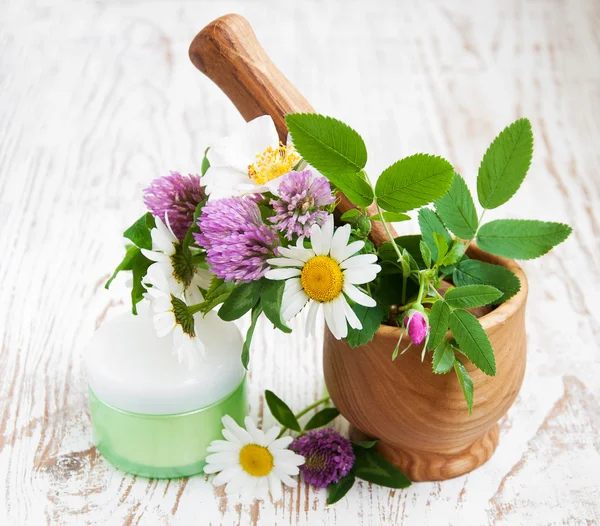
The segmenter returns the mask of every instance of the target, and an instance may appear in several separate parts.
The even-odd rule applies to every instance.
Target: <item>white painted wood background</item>
[[[0,524],[240,524],[439,525],[598,524],[600,520],[600,286],[600,3],[596,0],[418,2],[284,1],[30,1],[1,2],[0,8]],[[477,472],[442,483],[421,483],[401,492],[359,483],[341,503],[327,508],[324,493],[303,485],[286,492],[283,502],[242,506],[226,498],[201,476],[172,482],[140,479],[115,470],[98,455],[92,443],[81,352],[94,330],[107,317],[127,308],[127,292],[123,284],[108,293],[101,287],[123,253],[120,232],[142,213],[140,191],[150,180],[173,169],[198,173],[205,145],[242,122],[233,105],[187,59],[187,44],[206,23],[230,11],[247,16],[268,53],[318,110],[347,121],[364,135],[370,152],[369,172],[374,174],[402,156],[421,151],[447,156],[472,186],[480,158],[497,132],[519,116],[531,118],[537,146],[529,177],[515,198],[491,217],[519,217],[566,221],[576,229],[570,239],[547,257],[524,264],[531,286],[528,317],[529,361],[522,393],[501,425],[501,441],[495,456]],[[298,409],[315,400],[322,392],[321,341],[273,333],[263,322],[253,342],[251,413],[268,426],[274,421],[263,405],[262,390],[271,388]]]

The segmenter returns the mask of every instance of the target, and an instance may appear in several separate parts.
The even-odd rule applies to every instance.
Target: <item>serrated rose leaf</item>
[[[389,212],[402,213],[423,206],[442,196],[450,187],[454,171],[451,164],[443,158],[422,154],[417,154],[398,161],[382,172],[377,181],[375,188],[375,195],[380,206]]]
[[[519,119],[504,129],[492,143],[486,152],[479,168],[477,183],[477,191],[480,204],[487,209],[493,209],[505,203],[515,194],[525,177],[530,166],[533,152],[533,134],[530,121],[526,119]]]
[[[545,254],[555,246],[564,241],[572,233],[572,228],[568,225],[560,223],[531,220],[501,219],[484,224],[480,229],[477,235],[477,244],[481,249],[494,254],[509,258],[523,260],[536,258]]]

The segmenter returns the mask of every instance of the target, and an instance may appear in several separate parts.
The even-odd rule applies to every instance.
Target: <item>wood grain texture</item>
[[[0,350],[0,523],[12,526],[49,524],[378,525],[583,525],[600,523],[600,348],[600,239],[600,122],[600,5],[595,0],[379,2],[171,1],[59,1],[53,2],[7,1],[0,8]],[[272,60],[317,110],[345,120],[364,136],[369,152],[368,173],[375,176],[400,157],[421,151],[448,157],[473,190],[479,161],[496,132],[517,117],[530,117],[537,142],[530,175],[512,201],[488,216],[533,218],[569,222],[576,230],[566,243],[543,259],[524,262],[530,285],[527,316],[528,360],[522,391],[499,427],[500,442],[490,461],[468,475],[439,483],[420,483],[399,492],[360,482],[336,507],[325,506],[325,492],[303,485],[286,491],[282,502],[242,506],[200,476],[180,481],[151,481],[119,473],[98,455],[92,443],[81,352],[97,325],[128,308],[128,291],[122,278],[109,293],[102,285],[124,252],[120,232],[143,212],[139,193],[150,180],[171,170],[197,173],[205,147],[243,122],[234,105],[188,61],[188,46],[201,27],[230,11],[246,16]],[[321,337],[304,339],[301,318],[293,321],[294,335],[280,335],[261,319],[253,343],[250,400],[252,416],[267,426],[274,423],[260,393],[270,388],[298,410],[319,398],[323,390]],[[409,233],[412,225],[400,223],[399,233]]]
[[[479,319],[491,342],[496,360],[496,376],[488,376],[468,361],[462,360],[474,384],[473,414],[469,415],[461,388],[454,374],[440,375],[432,373],[432,352],[421,361],[423,344],[399,356],[391,363],[391,356],[400,336],[400,328],[381,324],[372,341],[363,346],[351,349],[345,341],[336,340],[325,328],[323,356],[325,381],[335,405],[349,422],[368,437],[380,439],[377,450],[415,482],[444,480],[464,474],[480,466],[490,458],[498,443],[498,420],[506,414],[518,395],[525,371],[526,349],[525,315],[528,292],[527,278],[519,265],[514,261],[487,254],[472,244],[467,253],[469,257],[509,268],[520,279],[521,287],[517,294]],[[406,348],[411,342],[405,333],[400,344],[400,349]]]

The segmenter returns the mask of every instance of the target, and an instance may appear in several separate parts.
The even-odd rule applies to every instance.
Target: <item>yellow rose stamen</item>
[[[265,447],[254,444],[248,444],[241,449],[239,457],[239,461],[242,468],[249,474],[256,477],[263,477],[267,475],[272,471],[274,464],[274,458],[270,451]]]
[[[328,302],[333,300],[341,293],[343,286],[343,273],[338,263],[332,258],[328,256],[317,256],[307,261],[302,270],[301,277],[301,285],[308,296],[313,299],[320,302]]]
[[[286,146],[280,143],[279,147],[275,149],[271,147],[267,148],[263,153],[256,156],[256,161],[248,167],[248,175],[260,185],[266,184],[267,182],[286,174],[290,172],[300,159],[300,157],[292,146]]]

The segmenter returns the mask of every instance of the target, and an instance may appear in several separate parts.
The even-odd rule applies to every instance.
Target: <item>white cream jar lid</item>
[[[129,313],[123,314],[103,324],[96,332],[85,353],[85,367],[90,388],[101,401],[122,410],[136,413],[162,415],[182,413],[197,410],[217,402],[238,387],[244,376],[245,371],[241,363],[242,339],[239,329],[232,323],[224,322],[212,311],[198,322],[198,331],[206,348],[205,358],[202,364],[192,369],[178,362],[177,357],[172,353],[173,339],[171,333],[163,338],[157,337],[147,305],[138,304],[138,316]]]

